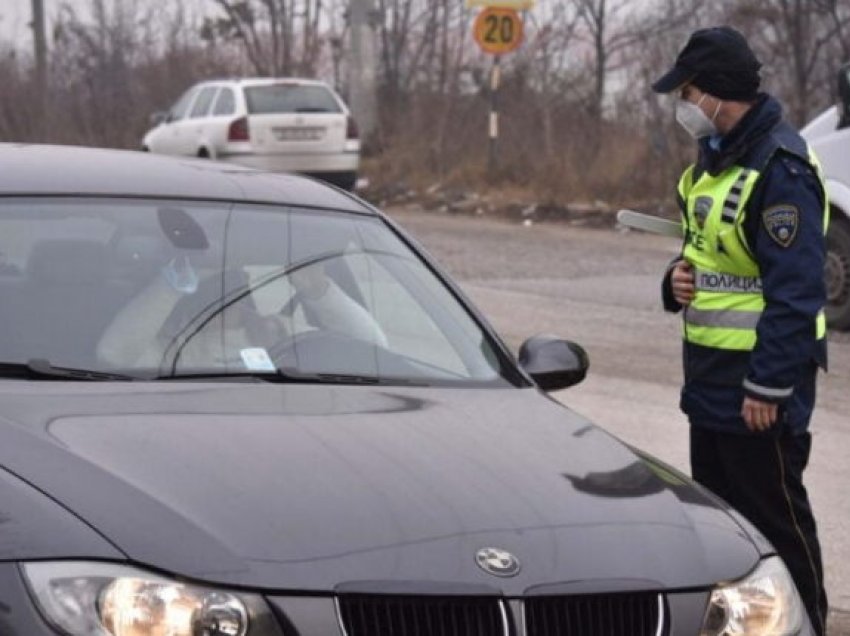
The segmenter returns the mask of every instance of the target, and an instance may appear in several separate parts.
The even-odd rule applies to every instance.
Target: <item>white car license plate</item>
[[[273,129],[273,133],[278,141],[313,141],[322,139],[326,130],[321,127],[278,127]]]

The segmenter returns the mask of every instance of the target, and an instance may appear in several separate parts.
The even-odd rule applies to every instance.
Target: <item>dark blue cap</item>
[[[760,82],[759,70],[761,65],[745,39],[739,32],[729,26],[723,26],[697,30],[693,33],[685,46],[679,54],[673,67],[652,85],[654,91],[660,93],[668,93],[687,83],[692,83],[701,90],[718,98],[739,101],[749,101],[756,98]]]

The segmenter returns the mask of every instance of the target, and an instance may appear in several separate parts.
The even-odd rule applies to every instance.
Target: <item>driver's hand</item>
[[[245,329],[249,340],[252,344],[266,348],[270,348],[282,341],[289,339],[291,334],[283,316],[272,314],[265,316],[255,314],[246,321]]]
[[[293,285],[299,293],[309,299],[315,300],[321,298],[326,292],[329,286],[329,282],[322,266],[315,264],[298,269],[290,274],[290,279]]]

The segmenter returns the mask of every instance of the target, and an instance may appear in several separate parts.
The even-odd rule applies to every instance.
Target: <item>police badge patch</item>
[[[713,203],[713,198],[706,196],[700,196],[695,200],[694,207],[694,215],[696,219],[698,227],[703,230],[705,222],[711,210]]]
[[[769,236],[778,244],[784,248],[789,247],[793,242],[796,236],[799,223],[799,211],[796,206],[788,204],[782,204],[768,208],[762,212],[762,220],[765,228]]]

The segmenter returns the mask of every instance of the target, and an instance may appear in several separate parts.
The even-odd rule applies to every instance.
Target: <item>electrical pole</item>
[[[47,55],[46,26],[44,6],[44,0],[32,0],[32,21],[35,61],[35,78],[36,82],[38,115],[43,128],[47,100],[48,76],[47,69]]]
[[[348,68],[349,98],[351,110],[360,130],[361,138],[367,141],[376,128],[376,59],[375,42],[372,23],[375,15],[373,0],[350,0],[349,14],[351,39],[350,44],[350,58]]]

